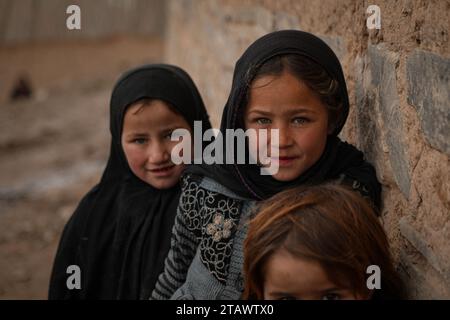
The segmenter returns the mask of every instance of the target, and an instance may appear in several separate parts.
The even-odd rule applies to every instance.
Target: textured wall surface
[[[383,185],[383,207],[382,219],[392,245],[395,258],[407,283],[411,298],[450,298],[450,93],[449,26],[450,1],[444,1],[349,1],[296,1],[180,0],[174,0],[169,3],[166,54],[168,62],[179,64],[192,74],[201,91],[216,127],[220,122],[221,112],[230,89],[234,63],[246,47],[257,38],[271,31],[289,28],[304,30],[320,36],[335,50],[344,68],[351,101],[351,112],[341,137],[352,143],[365,152],[367,159],[376,167],[378,176]],[[381,8],[381,30],[368,30],[366,26],[367,9],[373,3]]]

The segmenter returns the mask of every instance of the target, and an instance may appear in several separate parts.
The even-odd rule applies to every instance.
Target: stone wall
[[[221,111],[230,89],[234,64],[245,48],[258,37],[275,30],[291,28],[307,31],[320,36],[334,49],[341,61],[346,76],[351,102],[351,112],[341,136],[365,152],[367,159],[376,167],[378,176],[383,185],[384,206],[382,219],[392,245],[395,258],[406,281],[412,298],[450,298],[450,96],[449,23],[450,3],[446,1],[398,1],[394,3],[388,0],[366,1],[327,1],[212,0],[172,0],[168,7],[168,23],[166,49],[166,61],[181,65],[192,75],[200,89],[216,127],[220,122]],[[381,30],[367,30],[366,23],[368,5],[377,4],[381,10]]]

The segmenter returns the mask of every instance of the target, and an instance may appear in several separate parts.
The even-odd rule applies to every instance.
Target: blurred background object
[[[32,86],[30,82],[28,77],[25,75],[21,75],[17,80],[12,90],[10,95],[10,99],[11,101],[23,99],[28,99],[32,97]]]

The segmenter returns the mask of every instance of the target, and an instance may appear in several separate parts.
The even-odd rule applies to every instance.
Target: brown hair
[[[258,78],[268,75],[280,76],[284,71],[288,71],[300,81],[304,82],[317,96],[327,109],[330,127],[331,132],[343,121],[342,116],[343,103],[341,95],[338,81],[330,76],[323,67],[314,61],[304,56],[297,54],[286,54],[276,56],[271,58],[259,66],[255,66],[248,71],[247,78],[247,84],[251,89],[251,83]],[[250,95],[248,90],[247,95]],[[247,96],[246,101],[249,101]]]
[[[403,297],[403,285],[393,265],[386,235],[371,206],[357,193],[334,183],[315,186],[303,187],[283,191],[261,204],[256,215],[250,222],[248,234],[244,244],[244,268],[245,282],[244,299],[263,299],[265,267],[269,258],[278,250],[282,249],[299,258],[311,259],[320,263],[332,282],[343,287],[352,289],[363,296],[369,296],[370,291],[366,286],[366,268],[370,265],[378,265],[381,270],[381,289],[374,292],[372,298],[398,299]]]

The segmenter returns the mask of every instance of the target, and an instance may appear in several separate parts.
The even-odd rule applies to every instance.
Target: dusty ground
[[[110,74],[118,74],[117,70],[144,62],[158,61],[157,55],[161,53],[159,46],[150,55],[148,51],[156,46],[134,42],[127,48],[123,47],[127,42],[107,44],[107,50],[119,46],[116,57],[109,53],[103,56],[103,65],[98,67],[98,57],[106,50],[101,50],[93,45],[87,45],[87,51],[79,48],[76,59],[84,61],[82,77],[73,76],[69,86],[57,86],[45,91],[41,81],[40,91],[45,93],[31,100],[0,103],[0,299],[46,299],[51,268],[62,229],[83,195],[97,183],[105,165],[110,143],[108,116],[108,105],[114,77],[99,77],[100,71],[109,66],[114,70]],[[19,55],[26,57],[21,47],[0,52],[2,64],[7,59]],[[52,69],[51,58],[42,59],[48,62],[44,67],[54,76],[48,79],[48,85],[56,83],[61,73]],[[91,77],[86,77],[85,70],[96,70]],[[51,53],[62,57],[64,49]],[[36,67],[35,72],[44,72],[43,67]],[[42,49],[42,55],[50,55]],[[53,68],[63,67],[57,64]],[[71,53],[75,52],[72,44]]]

